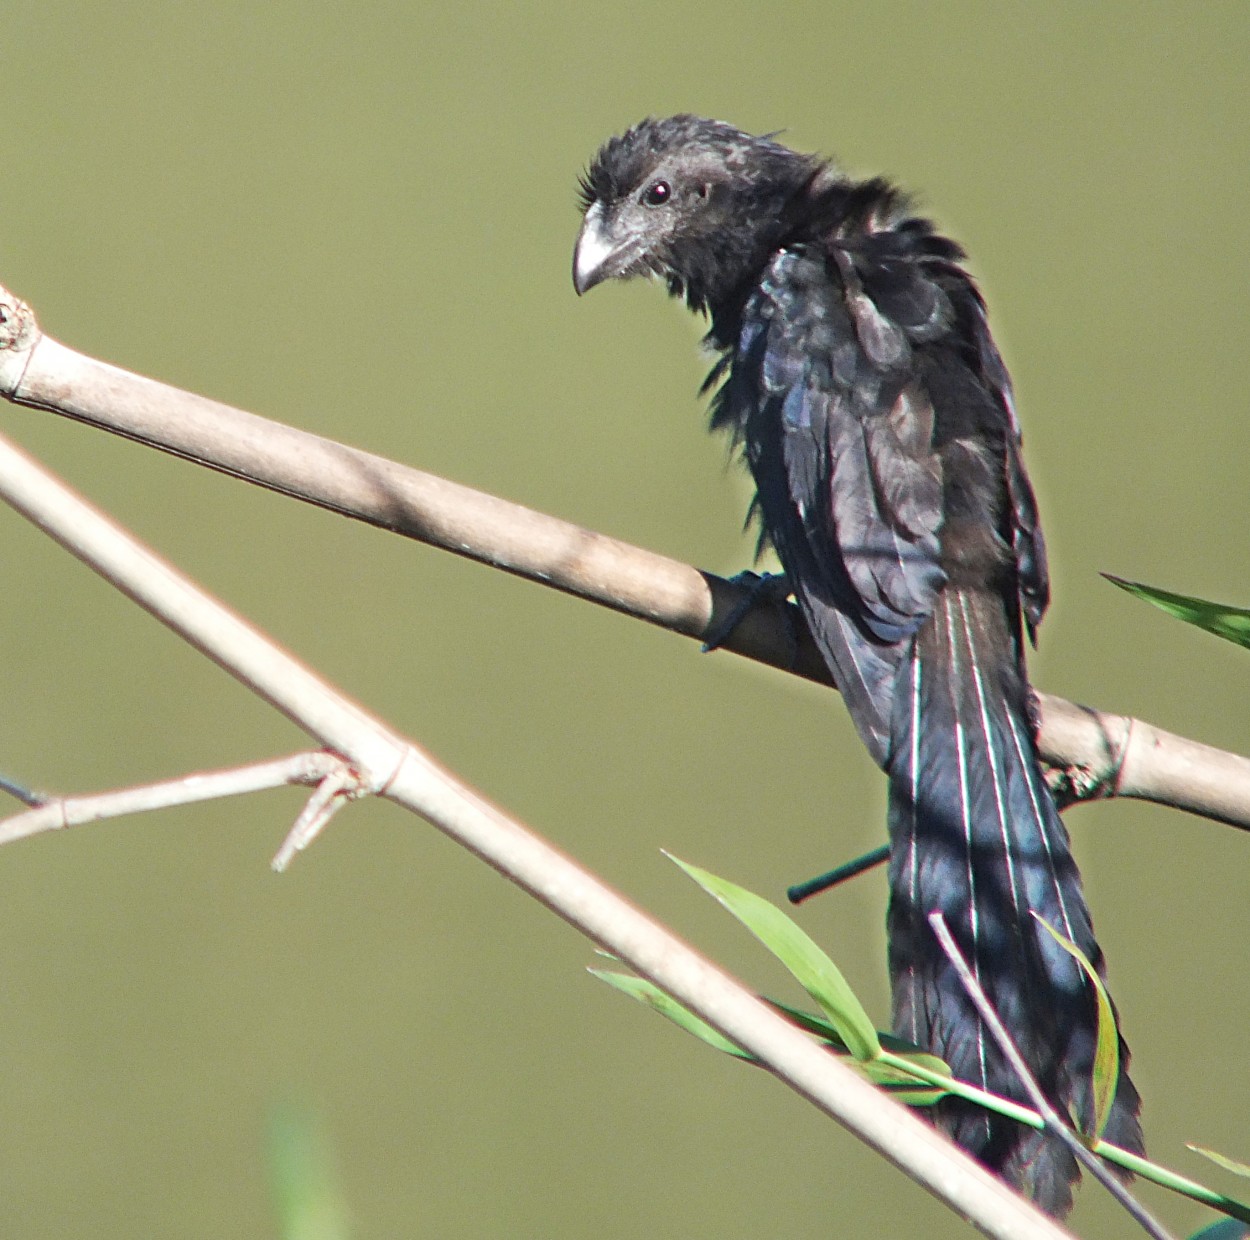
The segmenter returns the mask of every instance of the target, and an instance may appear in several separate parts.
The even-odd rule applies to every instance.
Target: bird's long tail
[[[987,593],[949,588],[916,638],[894,701],[890,763],[891,900],[888,920],[895,1031],[946,1059],[957,1077],[1027,1104],[1027,1098],[943,955],[926,917],[938,909],[1010,1034],[1056,1109],[1086,1131],[1092,1119],[1092,1074],[1096,1036],[1096,999],[1079,966],[1036,921],[1033,912],[1078,946],[1101,973],[1102,963],[1067,834],[1038,766],[1029,719],[1027,690],[1017,666],[1001,603]],[[949,1100],[939,1106],[937,1120],[959,1144],[1054,1215],[1066,1214],[1079,1169],[1059,1141],[965,1102]],[[1128,1051],[1121,1039],[1118,1090],[1105,1138],[1140,1152],[1139,1095],[1127,1075]]]

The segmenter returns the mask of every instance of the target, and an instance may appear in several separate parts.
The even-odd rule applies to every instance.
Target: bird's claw
[[[783,604],[793,591],[785,573],[756,573],[750,570],[744,570],[729,579],[733,584],[746,587],[748,592],[736,603],[725,617],[711,624],[701,647],[702,653],[709,653],[721,647],[749,613],[759,607]],[[797,650],[797,633],[793,639]]]

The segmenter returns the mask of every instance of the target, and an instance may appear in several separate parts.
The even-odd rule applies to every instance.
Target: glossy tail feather
[[[1083,1132],[1092,1124],[1092,1072],[1096,1040],[1096,999],[1077,963],[1036,922],[1033,911],[1076,944],[1100,972],[1104,971],[1067,833],[1041,774],[1028,722],[1027,695],[999,600],[978,592],[948,588],[914,641],[911,656],[900,670],[891,730],[889,823],[891,838],[889,937],[895,1032],[946,1058],[956,1077],[1027,1104],[1028,1100],[944,956],[925,917],[939,909],[992,1004],[1059,1114],[1072,1116]],[[960,1145],[1055,1216],[1067,1214],[1079,1169],[1058,1140],[955,1099],[937,1107],[936,1120]],[[1105,1139],[1140,1153],[1139,1096],[1127,1074],[1128,1050],[1120,1039],[1121,1076]]]

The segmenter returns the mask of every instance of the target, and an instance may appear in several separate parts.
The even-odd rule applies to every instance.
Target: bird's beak
[[[579,296],[611,276],[610,263],[619,248],[610,235],[604,220],[602,204],[596,201],[587,211],[575,246],[573,261],[573,283],[576,292]]]

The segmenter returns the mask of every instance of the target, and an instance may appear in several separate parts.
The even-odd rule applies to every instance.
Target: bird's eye
[[[669,201],[672,193],[671,186],[665,181],[660,180],[650,185],[643,194],[643,202],[647,205],[653,207],[662,205]]]

